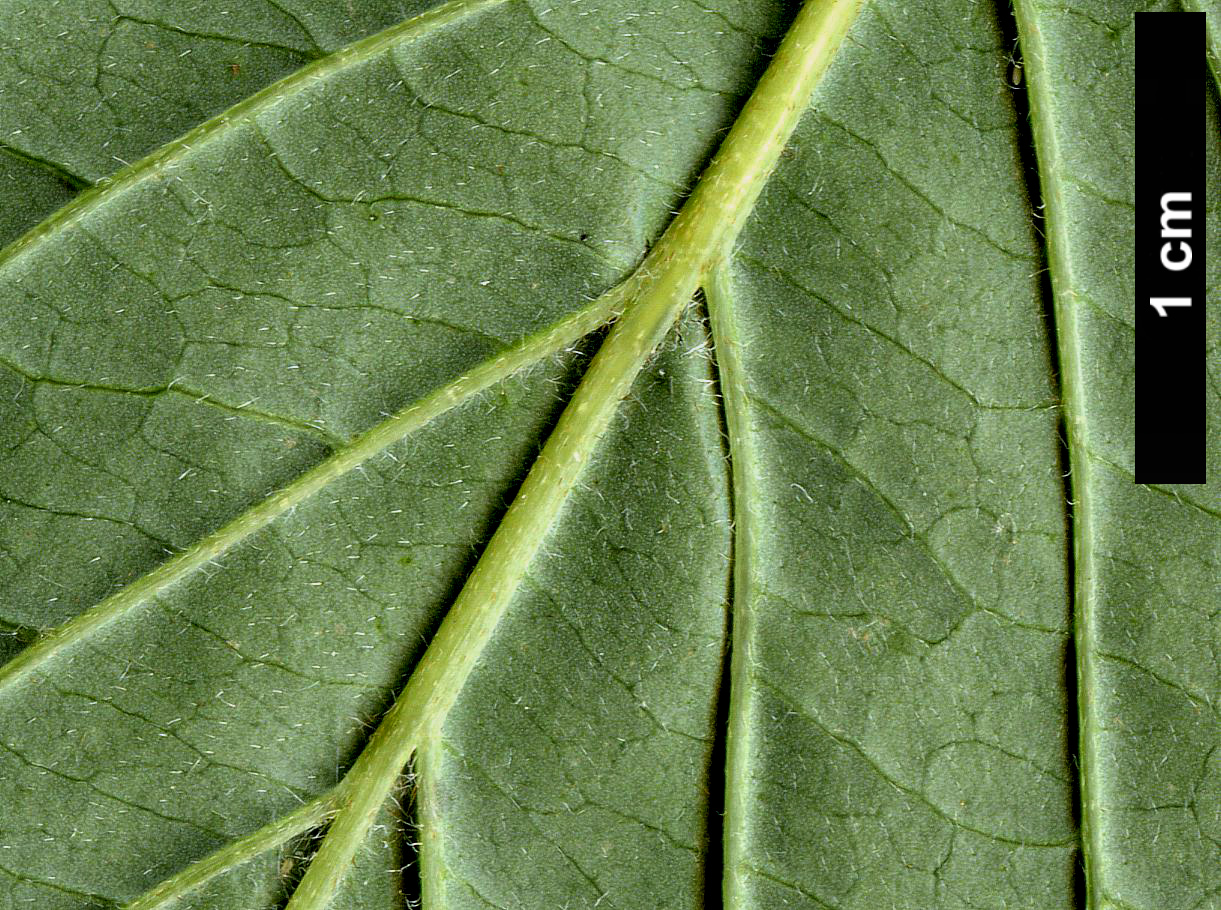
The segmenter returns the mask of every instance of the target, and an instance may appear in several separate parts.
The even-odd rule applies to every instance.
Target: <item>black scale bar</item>
[[[1142,483],[1206,483],[1205,194],[1205,118],[1207,67],[1204,13],[1139,13],[1135,14],[1136,64],[1135,210],[1136,320],[1135,430],[1136,480]]]

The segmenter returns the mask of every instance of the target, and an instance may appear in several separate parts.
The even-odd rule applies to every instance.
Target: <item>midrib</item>
[[[545,541],[578,478],[647,360],[736,240],[822,76],[856,16],[862,0],[808,2],[800,10],[772,60],[705,172],[665,233],[634,274],[623,283],[625,311],[602,345],[500,524],[402,692],[347,775],[340,809],[286,910],[324,910],[332,897],[414,750],[432,740],[512,600],[519,584]],[[422,881],[431,881],[427,858],[423,858]]]
[[[293,910],[318,910],[326,906],[411,754],[443,720],[624,397],[663,337],[733,244],[863,0],[806,2],[717,154],[664,236],[630,278],[575,314],[529,338],[372,429],[224,527],[36,643],[0,670],[0,688],[21,682],[49,660],[192,573],[411,432],[507,376],[567,346],[624,311],[592,363],[516,497],[403,692],[341,784],[329,794],[181,872],[130,906],[148,909],[179,898],[230,866],[323,821],[335,808],[335,819],[289,906]],[[0,266],[18,257],[47,233],[70,226],[110,197],[159,172],[228,124],[270,107],[289,91],[417,32],[504,0],[458,0],[311,65],[82,196],[0,254]]]

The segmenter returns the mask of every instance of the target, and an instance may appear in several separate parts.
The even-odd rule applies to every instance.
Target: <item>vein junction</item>
[[[196,545],[34,644],[0,670],[0,688],[25,682],[50,659],[196,570],[404,436],[515,371],[565,347],[622,312],[407,685],[343,781],[331,793],[192,866],[130,905],[131,910],[149,910],[182,897],[220,872],[333,817],[329,831],[288,906],[290,910],[320,910],[327,906],[414,751],[433,737],[467,679],[634,380],[678,316],[735,241],[819,81],[864,0],[812,0],[803,7],[718,152],[665,234],[632,276],[581,311],[519,344],[359,437],[287,487]]]
[[[288,905],[288,910],[319,910],[326,907],[413,752],[436,733],[504,613],[582,471],[640,370],[726,249],[731,248],[838,45],[854,19],[861,0],[808,4],[800,11],[770,65],[707,170],[657,246],[621,288],[626,309],[592,363],[502,521],[405,688],[346,777],[338,812],[322,845]]]

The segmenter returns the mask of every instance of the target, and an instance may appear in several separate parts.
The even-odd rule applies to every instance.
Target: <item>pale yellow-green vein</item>
[[[741,348],[742,340],[732,294],[732,283],[728,264],[722,263],[711,273],[704,286],[726,419],[732,471],[734,532],[733,580],[734,604],[729,721],[727,734],[724,839],[724,902],[726,907],[744,907],[749,904],[742,875],[747,855],[747,801],[752,729],[748,704],[754,689],[749,678],[753,661],[751,651],[754,627],[754,579],[758,549],[758,518],[752,510],[758,500],[757,463],[751,419],[751,404],[745,390]]]
[[[121,169],[73,198],[68,204],[0,251],[0,268],[23,255],[46,237],[69,229],[98,208],[133,187],[172,171],[184,158],[201,145],[242,123],[246,123],[292,94],[312,85],[334,73],[375,56],[395,44],[413,40],[480,10],[504,4],[507,0],[451,0],[430,10],[310,63],[281,80],[270,85],[131,165]]]
[[[228,550],[341,477],[431,421],[517,371],[538,362],[567,347],[613,317],[621,304],[622,288],[607,293],[579,311],[515,345],[362,434],[279,491],[248,509],[232,521],[62,626],[48,632],[0,668],[0,690],[26,678],[54,656],[96,633],[155,595],[222,557]]]
[[[1097,858],[1102,855],[1099,827],[1097,823],[1098,804],[1093,779],[1097,763],[1097,721],[1094,712],[1096,686],[1095,569],[1095,544],[1091,518],[1093,510],[1093,469],[1087,449],[1088,431],[1086,413],[1084,359],[1080,354],[1080,307],[1084,304],[1076,292],[1077,283],[1071,256],[1074,250],[1063,190],[1067,165],[1055,130],[1056,107],[1046,65],[1048,51],[1035,7],[1029,0],[1015,2],[1015,14],[1027,68],[1032,130],[1039,163],[1040,181],[1047,219],[1047,251],[1053,298],[1070,466],[1074,562],[1074,636],[1078,693],[1077,704],[1079,728],[1078,778],[1080,787],[1082,856],[1089,906],[1101,906],[1102,890]]]
[[[416,670],[349,773],[341,805],[321,847],[288,906],[288,910],[322,910],[327,907],[413,751],[435,735],[552,528],[568,496],[635,379],[676,318],[740,231],[819,81],[859,9],[862,0],[813,0],[802,8],[768,68],[699,183],[659,243],[623,287],[626,310],[602,346]]]

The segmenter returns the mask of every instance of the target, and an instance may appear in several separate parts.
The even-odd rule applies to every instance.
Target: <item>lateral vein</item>
[[[172,169],[181,159],[205,141],[237,124],[249,121],[290,94],[314,84],[332,73],[373,56],[401,41],[410,40],[483,9],[503,4],[507,0],[451,0],[441,5],[315,61],[267,87],[142,159],[87,188],[55,214],[0,250],[0,267],[16,259],[46,236],[70,228],[114,196]],[[33,160],[30,156],[8,147],[11,153]],[[49,169],[62,170],[51,164],[43,162]]]
[[[616,287],[581,310],[528,338],[360,435],[290,483],[211,534],[75,618],[51,631],[0,668],[0,691],[23,680],[57,654],[92,635],[126,613],[220,557],[231,548],[266,526],[322,489],[418,429],[515,372],[565,348],[611,319],[619,307],[622,291]]]
[[[739,783],[748,779],[747,765],[752,751],[749,702],[753,697],[750,681],[751,646],[754,636],[755,565],[758,552],[758,518],[751,506],[757,500],[757,461],[752,430],[752,402],[745,388],[740,336],[733,304],[732,280],[728,266],[723,263],[713,270],[704,286],[725,413],[732,477],[734,532],[732,641],[730,651],[730,703],[726,750],[724,901],[726,907],[748,907],[744,877],[747,853],[748,788]]]

